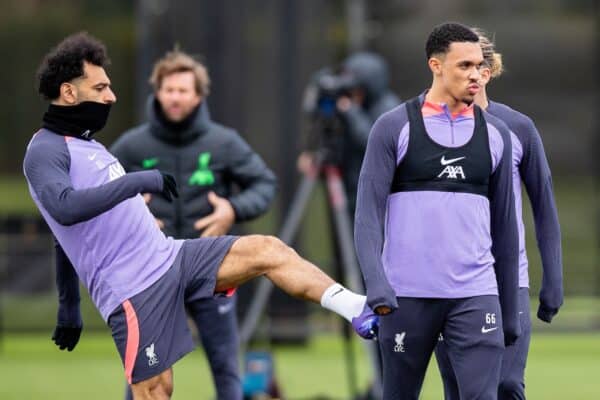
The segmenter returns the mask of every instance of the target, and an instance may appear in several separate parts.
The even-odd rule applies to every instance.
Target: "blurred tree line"
[[[43,55],[64,36],[79,30],[86,30],[102,39],[107,45],[113,63],[109,70],[118,99],[101,139],[109,145],[119,133],[144,117],[141,108],[149,88],[146,84],[151,62],[176,43],[205,59],[213,77],[213,94],[209,100],[215,118],[240,130],[257,148],[264,148],[273,164],[280,165],[272,139],[284,134],[278,115],[277,104],[290,91],[292,113],[299,114],[302,89],[314,70],[342,59],[348,51],[344,1],[269,1],[221,2],[181,0],[117,1],[101,0],[3,0],[1,15],[0,47],[5,55],[0,82],[6,94],[0,100],[0,175],[20,174],[21,156],[28,139],[37,128],[46,104],[37,96],[35,72]],[[594,170],[590,149],[596,144],[597,122],[594,117],[598,102],[598,47],[597,8],[593,0],[466,1],[387,1],[366,2],[366,46],[384,55],[391,64],[392,88],[405,99],[425,90],[430,78],[424,59],[424,40],[432,26],[444,20],[455,20],[482,27],[495,37],[498,49],[505,56],[506,74],[489,87],[491,96],[533,116],[543,136],[555,175],[592,175]],[[283,76],[281,54],[292,56],[293,76]],[[289,29],[282,29],[281,22],[287,8],[292,9]],[[284,50],[286,32],[290,32],[293,53]],[[297,134],[303,121],[297,117],[290,128]]]
[[[133,5],[130,1],[72,0],[43,1],[39,0],[3,0],[0,16],[0,47],[4,56],[0,85],[5,95],[0,98],[0,175],[21,174],[21,164],[26,145],[33,134],[40,126],[41,118],[48,105],[37,93],[36,71],[44,55],[65,36],[80,30],[85,30],[103,40],[109,49],[109,55],[113,61],[109,73],[118,98],[118,106],[113,108],[106,131],[108,137],[114,137],[126,127],[135,123],[132,111],[134,87],[135,45]]]

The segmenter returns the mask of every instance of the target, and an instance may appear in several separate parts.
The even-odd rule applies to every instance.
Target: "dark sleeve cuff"
[[[57,315],[57,321],[58,325],[70,327],[80,327],[83,325],[82,320],[79,302],[75,303],[67,304],[59,304]]]
[[[376,310],[379,307],[388,307],[393,310],[398,309],[398,304],[395,295],[387,295],[379,293],[377,295],[371,296],[367,295],[367,303],[372,310]]]
[[[550,308],[546,307],[542,304],[540,304],[538,308],[537,315],[538,318],[543,321],[550,324],[554,316],[558,313],[558,309],[556,308]]]

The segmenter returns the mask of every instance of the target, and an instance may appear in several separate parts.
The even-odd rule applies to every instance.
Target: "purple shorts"
[[[186,240],[178,254],[172,266],[161,278],[148,288],[123,302],[109,317],[108,323],[112,331],[112,335],[124,364],[126,378],[129,383],[137,383],[157,375],[171,367],[176,361],[195,348],[188,326],[185,305],[186,301],[213,297],[218,270],[225,256],[237,238],[236,236],[221,236],[216,237]]]

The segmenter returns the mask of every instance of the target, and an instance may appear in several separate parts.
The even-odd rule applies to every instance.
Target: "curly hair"
[[[469,42],[478,43],[479,37],[468,27],[458,23],[448,22],[437,26],[433,29],[428,38],[426,44],[426,55],[428,60],[433,54],[447,53],[451,43],[458,42]]]
[[[195,87],[196,93],[205,97],[209,95],[210,91],[210,80],[207,69],[202,63],[198,61],[192,56],[176,48],[172,51],[167,52],[165,56],[156,62],[149,80],[155,91],[159,90],[165,77],[175,73],[188,72],[192,72],[195,79]]]
[[[495,50],[495,45],[494,40],[489,38],[486,32],[482,28],[473,27],[472,30],[478,35],[479,39],[479,43],[482,49],[485,64],[490,68],[492,78],[499,77],[504,71],[502,55]]]
[[[86,32],[78,32],[67,37],[62,41],[45,56],[37,71],[38,87],[38,92],[47,100],[53,100],[59,97],[61,84],[82,76],[84,73],[84,61],[93,64],[97,66],[104,67],[110,64],[105,45],[99,40],[90,35]]]

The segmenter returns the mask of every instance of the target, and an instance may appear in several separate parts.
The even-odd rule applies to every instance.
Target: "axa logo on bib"
[[[441,178],[445,177],[449,179],[459,179],[459,177],[464,180],[466,177],[462,166],[458,165],[451,165],[457,162],[466,158],[465,156],[446,160],[444,155],[440,160],[441,165],[445,167],[442,171],[436,178]]]

